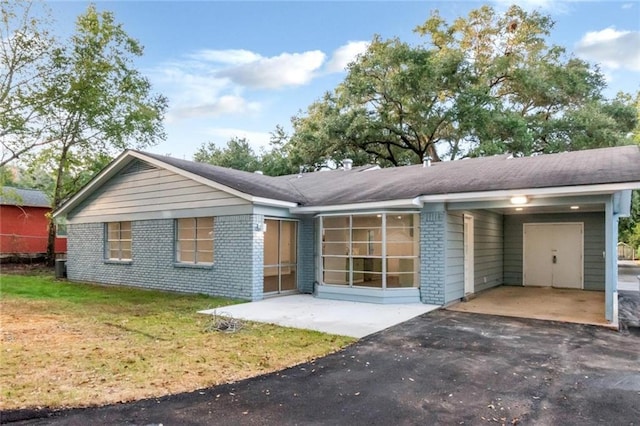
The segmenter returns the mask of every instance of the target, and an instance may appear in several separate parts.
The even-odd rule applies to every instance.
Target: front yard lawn
[[[214,308],[235,303],[227,299],[56,281],[50,276],[1,275],[0,280],[0,409],[84,406],[120,402],[187,391],[233,381],[285,368],[335,351],[351,343],[354,339],[315,332],[247,322],[241,331],[231,334],[204,331],[212,317],[196,314],[198,310]]]

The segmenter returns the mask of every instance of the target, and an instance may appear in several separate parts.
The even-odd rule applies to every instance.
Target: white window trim
[[[106,222],[104,225],[104,233],[105,237],[104,250],[104,257],[105,261],[110,262],[121,262],[128,263],[132,261],[133,253],[133,248],[132,244],[133,236],[133,226],[132,221],[114,221],[110,222]],[[118,230],[119,234],[119,239],[110,239],[109,232],[109,225],[116,223],[120,225]],[[122,223],[129,223],[130,225],[131,239],[125,239],[121,238]],[[122,246],[121,244],[123,241],[127,241],[131,243],[130,256],[129,258],[122,257]],[[119,242],[118,247],[119,257],[111,257],[110,243],[115,241]]]
[[[203,267],[205,268],[213,266],[215,259],[215,226],[216,218],[213,216],[202,216],[200,217],[192,217],[178,218],[174,220],[174,265],[182,267],[184,266],[189,267]],[[182,219],[195,219],[196,222],[194,230],[194,236],[193,240],[188,240],[194,242],[194,261],[192,262],[182,260],[178,260],[179,248],[179,240],[178,236],[179,232],[179,221]],[[213,259],[209,262],[198,262],[197,230],[198,228],[198,219],[208,219],[212,219],[212,237],[211,237],[213,249]]]
[[[420,259],[420,243],[419,245],[420,233],[419,229],[420,223],[420,212],[416,211],[410,211],[379,210],[377,211],[355,212],[325,213],[316,215],[313,218],[319,220],[319,226],[317,248],[318,255],[316,280],[320,285],[352,289],[370,289],[373,291],[405,291],[408,289],[419,289],[420,270],[412,272],[417,275],[417,282],[411,287],[387,288],[387,272],[386,259],[387,261],[386,244],[387,236],[386,221],[387,215],[398,215],[411,214],[417,219],[418,231],[414,237],[418,239],[417,243],[418,247],[418,254],[414,256],[394,256],[391,258],[401,258]],[[363,216],[378,215],[382,215],[382,254],[380,258],[382,263],[382,286],[379,288],[354,285],[353,280],[353,256],[351,252],[346,256],[349,260],[349,284],[330,284],[324,283],[324,257],[322,247],[323,242],[322,237],[324,230],[324,217],[329,217],[344,216],[349,217],[349,247],[352,247],[352,242],[353,216]]]

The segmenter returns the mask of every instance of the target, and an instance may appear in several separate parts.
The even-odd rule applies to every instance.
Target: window
[[[322,216],[322,242],[323,282],[327,284],[379,288],[397,288],[416,287],[420,284],[418,279],[419,265],[419,248],[418,215],[411,213],[381,213],[371,214],[336,216]]]
[[[125,222],[112,222],[107,224],[107,234],[106,257],[111,260],[131,260],[132,256],[132,242],[131,221]]]
[[[67,238],[67,225],[66,218],[57,218],[56,220],[55,218],[56,236],[58,238]]]
[[[214,221],[213,217],[202,217],[200,218],[190,218],[178,219],[176,222],[176,261],[180,263],[199,264],[213,264],[213,245]]]

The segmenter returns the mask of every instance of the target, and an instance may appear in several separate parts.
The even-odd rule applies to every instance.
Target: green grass
[[[186,295],[121,287],[73,283],[58,281],[47,275],[0,275],[0,322],[2,329],[0,344],[3,367],[0,371],[0,409],[45,406],[58,407],[91,405],[124,401],[186,391],[236,380],[285,368],[337,350],[354,341],[346,337],[248,322],[241,331],[234,334],[204,332],[212,318],[196,312],[200,310],[225,306],[239,301],[200,295]]]

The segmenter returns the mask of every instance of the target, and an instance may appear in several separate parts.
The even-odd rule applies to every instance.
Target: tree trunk
[[[53,219],[49,214],[48,221],[49,219],[48,232],[47,250],[46,257],[46,262],[48,266],[54,266],[55,262],[55,249],[56,227]]]
[[[56,178],[51,205],[52,211],[51,213],[60,207],[62,201],[61,196],[62,178],[70,144],[65,144],[62,149],[58,162],[56,173]],[[55,249],[56,227],[52,215],[49,215],[49,226],[46,261],[49,266],[54,266],[55,262]]]

